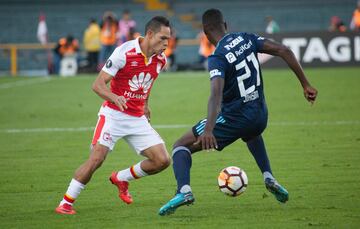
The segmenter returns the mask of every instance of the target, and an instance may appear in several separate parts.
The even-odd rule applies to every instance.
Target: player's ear
[[[228,23],[224,22],[224,26],[226,31],[227,31],[227,24]]]
[[[146,35],[150,38],[152,38],[154,35],[154,31],[150,29],[148,30]]]

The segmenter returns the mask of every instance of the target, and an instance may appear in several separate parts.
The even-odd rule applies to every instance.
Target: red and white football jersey
[[[162,69],[163,69],[166,64],[166,57],[163,53],[159,55],[155,54],[148,59],[145,57],[140,48],[139,39],[144,39],[140,37],[138,38],[127,42],[116,48],[105,64],[102,70],[113,77],[110,83],[110,89],[115,94],[129,99],[126,104],[128,108],[123,111],[125,113],[130,115],[139,117],[144,114],[144,104],[151,90],[153,83]],[[102,104],[116,110],[120,110],[116,105],[109,101],[106,101]]]

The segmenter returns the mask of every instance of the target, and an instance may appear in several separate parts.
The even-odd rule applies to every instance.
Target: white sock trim
[[[81,183],[73,178],[70,183],[67,191],[66,194],[70,196],[71,198],[76,199],[79,195],[81,191],[85,188],[85,185]]]
[[[70,185],[74,185],[78,186],[82,189],[86,188],[84,187],[86,186],[75,179],[73,178],[70,183]]]
[[[264,180],[265,182],[265,179],[270,178],[270,179],[274,179],[275,181],[275,179],[271,173],[267,171],[266,170],[263,174]]]
[[[180,190],[180,193],[183,193],[192,192],[190,185],[183,185]]]
[[[117,179],[121,181],[125,181],[129,182],[129,181],[143,177],[149,175],[144,171],[142,170],[141,165],[142,161],[141,161],[135,165],[123,170],[119,171],[117,175]],[[133,172],[135,173],[136,177],[134,177],[131,171],[131,169],[133,166]]]
[[[130,168],[126,168],[126,169],[119,171],[118,171],[117,175],[117,179],[121,181],[129,181],[135,179],[132,175],[130,171]]]
[[[191,152],[187,147],[183,146],[179,146],[175,148],[174,148],[172,152],[172,156],[174,156],[178,151],[183,150],[187,151],[191,156]]]
[[[134,166],[134,170],[136,174],[139,178],[141,177],[148,176],[148,174],[144,171],[142,170],[141,165],[142,161],[140,162],[135,165]]]
[[[65,194],[66,195],[75,200],[79,195],[81,191],[85,188],[85,185],[81,183],[73,178],[71,181]],[[67,201],[63,198],[59,205],[66,203],[71,205],[74,204]]]

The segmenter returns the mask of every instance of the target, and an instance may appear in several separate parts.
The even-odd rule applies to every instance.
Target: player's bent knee
[[[177,148],[177,147],[186,145],[186,142],[185,142],[183,137],[179,139],[173,144],[173,149]]]
[[[178,147],[186,145],[180,140],[182,139],[180,139],[173,144],[173,149],[172,147],[173,150]]]
[[[94,147],[92,152],[88,161],[88,163],[90,166],[92,170],[94,170],[100,167],[105,159],[107,154],[109,150],[109,148],[105,146],[98,144],[97,143]]]
[[[194,132],[190,131],[188,132],[174,143],[173,145],[173,149],[175,149],[175,148],[183,146],[188,147],[192,146],[195,141],[196,143],[196,138],[193,133]]]
[[[163,157],[159,157],[156,161],[157,169],[162,170],[166,169],[171,163],[171,158],[167,155]]]

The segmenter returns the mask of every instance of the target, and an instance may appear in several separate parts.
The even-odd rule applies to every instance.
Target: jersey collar
[[[145,65],[147,65],[151,64],[152,60],[153,57],[157,55],[156,53],[154,54],[149,58],[147,58],[145,54],[142,51],[140,47],[140,39],[144,39],[144,37],[140,36],[136,38],[135,41],[135,45],[136,53],[141,54],[144,58]]]
[[[215,49],[219,47],[218,46],[222,40],[223,40],[231,33],[228,33],[224,35],[218,42],[215,48]]]
[[[142,54],[142,52],[140,46],[140,39],[144,39],[145,38],[140,36],[136,38],[135,41],[135,45],[136,53],[141,54]]]

